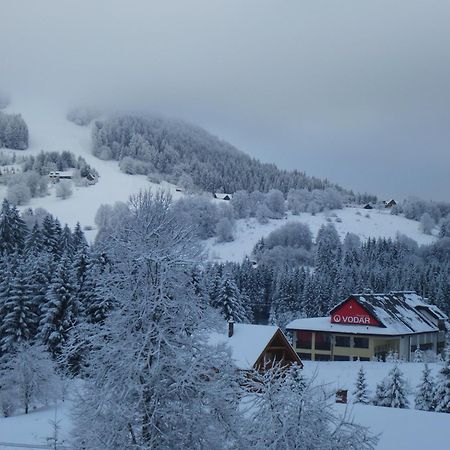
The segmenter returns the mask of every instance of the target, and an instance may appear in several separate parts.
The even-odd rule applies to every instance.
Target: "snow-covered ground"
[[[254,218],[237,220],[234,241],[225,243],[216,243],[216,238],[205,241],[210,260],[241,262],[245,256],[250,256],[254,246],[261,238],[266,236],[274,230],[289,222],[302,222],[309,226],[314,236],[322,225],[332,221],[342,239],[349,232],[357,234],[363,240],[372,237],[396,238],[397,233],[401,233],[417,241],[419,245],[432,243],[436,237],[424,234],[419,227],[419,222],[407,219],[402,216],[391,215],[389,210],[367,210],[356,207],[347,207],[341,210],[334,210],[314,215],[303,213],[296,216],[289,213],[285,219],[271,220],[266,224],[261,224]]]
[[[49,189],[50,195],[44,198],[33,198],[28,205],[20,209],[42,207],[61,220],[63,224],[67,223],[72,228],[78,221],[83,226],[94,227],[94,218],[99,206],[103,204],[111,204],[117,201],[127,201],[130,195],[149,188],[169,190],[175,198],[181,194],[175,191],[175,186],[165,183],[158,185],[149,182],[145,176],[135,175],[128,175],[121,172],[116,161],[103,161],[91,155],[91,127],[80,127],[66,119],[67,110],[59,105],[51,102],[47,99],[31,99],[16,95],[11,105],[4,111],[10,113],[21,113],[28,125],[30,136],[30,145],[28,150],[14,152],[18,155],[25,155],[38,154],[41,150],[48,151],[60,151],[67,150],[81,156],[93,167],[97,170],[100,176],[98,183],[93,186],[73,188],[73,194],[70,198],[63,200],[56,198],[54,186]],[[5,196],[6,190],[4,186],[0,186],[0,201]],[[92,239],[96,233],[87,231],[87,236]]]
[[[17,444],[27,444],[26,449],[30,450],[34,450],[33,444],[36,446],[49,444],[48,438],[54,437],[56,423],[58,429],[57,433],[58,439],[61,442],[68,439],[71,425],[70,416],[70,402],[65,402],[60,402],[55,406],[43,408],[32,411],[28,414],[19,414],[6,418],[0,416],[0,444],[6,443]],[[14,446],[9,447],[4,445],[0,445],[0,450],[8,450]]]
[[[381,450],[442,450],[448,448],[448,430],[450,426],[450,414],[418,411],[413,409],[398,409],[352,404],[352,395],[358,371],[361,366],[365,369],[368,386],[373,395],[377,383],[385,377],[393,366],[393,363],[366,362],[317,362],[305,361],[304,371],[307,377],[315,377],[316,383],[325,384],[330,390],[347,389],[349,396],[349,405],[336,405],[337,409],[343,414],[347,411],[355,422],[370,428],[373,433],[380,434],[380,440],[377,448]],[[410,390],[410,407],[414,408],[414,391],[419,383],[424,365],[419,363],[402,363],[400,367]],[[437,364],[429,364],[434,377],[442,366]]]
[[[310,377],[314,376],[316,383],[324,384],[332,391],[338,389],[349,389],[349,405],[336,405],[337,410],[342,414],[346,413],[353,417],[355,422],[368,427],[375,433],[380,435],[380,440],[377,448],[381,450],[442,450],[448,448],[448,430],[450,426],[450,414],[417,411],[413,409],[397,409],[351,404],[352,392],[359,368],[363,366],[366,372],[369,389],[374,392],[376,383],[386,376],[393,364],[389,363],[367,362],[362,363],[354,362],[313,362],[305,361],[305,376]],[[60,426],[59,435],[60,439],[66,439],[69,435],[71,426],[70,415],[70,401],[60,402],[56,408],[49,408],[33,411],[27,415],[22,414],[7,418],[0,417],[0,442],[20,443],[36,445],[45,444],[47,438],[53,435],[55,421]],[[402,363],[400,367],[410,388],[415,389],[420,380],[423,364],[415,363]],[[434,376],[442,366],[437,364],[430,364]],[[413,407],[413,392],[411,392],[410,401]],[[34,450],[31,445],[29,449]]]

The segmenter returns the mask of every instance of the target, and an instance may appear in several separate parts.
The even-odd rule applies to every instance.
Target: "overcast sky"
[[[450,1],[420,0],[313,0],[178,0],[153,1],[149,0],[0,0],[0,90],[52,97],[68,103],[92,102],[116,108],[146,109],[176,116],[201,125],[250,154],[288,169],[296,168],[356,190],[373,192],[383,197],[402,197],[412,195],[450,201]]]

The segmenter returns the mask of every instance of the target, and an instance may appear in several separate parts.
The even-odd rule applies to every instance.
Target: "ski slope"
[[[54,186],[49,186],[49,196],[42,198],[32,198],[29,204],[19,209],[42,207],[72,228],[78,221],[84,227],[94,227],[94,220],[96,212],[101,204],[112,204],[117,201],[127,201],[130,195],[146,189],[164,189],[169,191],[176,197],[182,194],[175,191],[175,186],[168,183],[155,184],[149,182],[145,176],[139,175],[128,175],[121,172],[117,161],[103,161],[91,155],[91,127],[79,127],[66,119],[67,109],[46,99],[32,99],[16,95],[9,107],[3,110],[8,113],[21,113],[28,125],[30,136],[30,144],[29,149],[22,151],[8,150],[19,155],[25,155],[38,154],[41,150],[48,151],[60,151],[67,150],[84,158],[100,175],[99,180],[95,185],[86,187],[73,187],[73,195],[69,198],[64,200],[56,198]],[[0,201],[4,198],[6,191],[5,186],[0,186]],[[95,237],[95,229],[86,233],[91,240]]]
[[[205,243],[209,255],[209,259],[219,261],[241,262],[245,256],[250,256],[254,246],[261,238],[265,237],[274,230],[289,222],[300,222],[308,225],[315,237],[322,224],[333,223],[342,239],[350,232],[359,236],[363,241],[370,237],[383,237],[395,239],[398,232],[413,239],[420,245],[432,243],[436,240],[436,236],[426,235],[420,230],[419,222],[407,219],[402,216],[391,215],[388,209],[377,210],[379,209],[368,210],[358,207],[347,207],[340,210],[334,210],[313,215],[306,213],[295,216],[288,213],[285,219],[271,220],[266,224],[261,224],[254,218],[237,220],[234,241],[225,243],[217,243],[215,238],[208,239]]]

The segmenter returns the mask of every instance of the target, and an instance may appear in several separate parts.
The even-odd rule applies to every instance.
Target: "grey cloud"
[[[70,103],[91,101],[114,108],[147,109],[178,116],[202,125],[253,155],[286,168],[295,167],[317,176],[323,176],[354,189],[371,191],[384,196],[405,196],[411,194],[450,200],[450,105],[450,51],[450,2],[409,0],[365,2],[354,0],[345,1],[259,0],[122,1],[0,0],[0,88],[52,96]]]

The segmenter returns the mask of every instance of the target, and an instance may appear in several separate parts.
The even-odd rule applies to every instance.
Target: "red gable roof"
[[[363,306],[353,297],[349,297],[348,299],[338,305],[330,311],[331,318],[331,322],[334,323],[354,325],[358,325],[383,326],[380,321]]]

